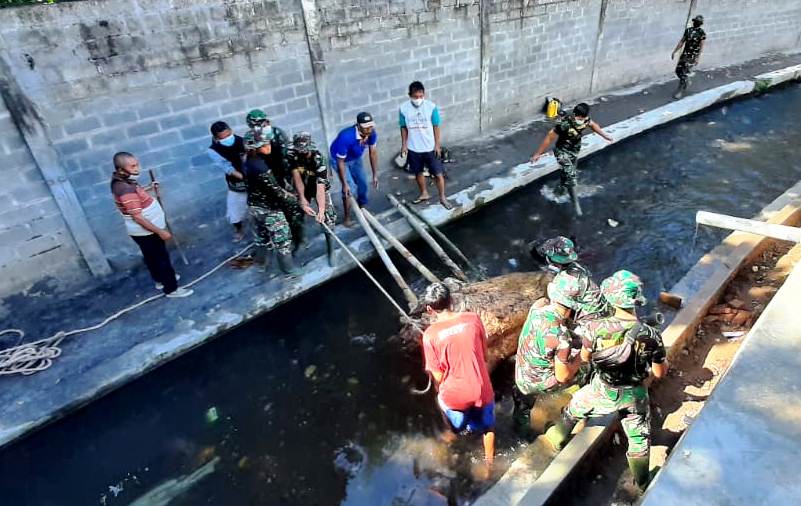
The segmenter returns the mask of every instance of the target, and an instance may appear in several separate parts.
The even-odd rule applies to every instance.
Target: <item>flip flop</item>
[[[426,203],[430,200],[430,196],[429,198],[421,198],[419,197],[411,202],[414,204],[417,204]]]

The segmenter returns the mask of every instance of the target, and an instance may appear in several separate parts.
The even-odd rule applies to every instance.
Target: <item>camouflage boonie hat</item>
[[[257,149],[269,143],[271,139],[268,139],[261,135],[251,131],[251,132],[246,133],[243,139],[244,143],[245,149],[250,150]]]
[[[554,263],[565,264],[575,262],[578,258],[573,241],[563,236],[559,236],[546,240],[540,247],[540,253]]]
[[[603,281],[601,285],[601,289],[603,296],[612,306],[626,309],[630,309],[636,306],[645,304],[646,300],[642,293],[643,289],[643,284],[640,278],[636,275],[626,270],[620,270]]]
[[[303,131],[298,133],[294,134],[293,139],[293,146],[295,150],[301,153],[306,153],[315,148],[311,138],[311,133]]]
[[[575,311],[578,307],[578,300],[581,294],[581,290],[578,278],[571,276],[559,276],[547,285],[547,294],[550,301],[560,304]]]
[[[253,127],[268,121],[268,119],[264,111],[260,109],[253,109],[247,114],[246,118],[246,122],[249,127]]]

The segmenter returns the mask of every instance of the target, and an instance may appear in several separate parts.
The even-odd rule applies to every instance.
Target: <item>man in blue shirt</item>
[[[351,191],[355,188],[357,194],[356,199],[359,206],[364,207],[368,202],[368,185],[362,164],[362,156],[366,148],[368,149],[372,173],[372,184],[373,188],[378,188],[377,169],[378,165],[377,136],[373,119],[371,114],[367,112],[362,112],[357,115],[357,123],[340,131],[330,147],[330,166],[337,171],[342,187],[344,214],[344,226],[351,226],[350,211],[350,201]]]

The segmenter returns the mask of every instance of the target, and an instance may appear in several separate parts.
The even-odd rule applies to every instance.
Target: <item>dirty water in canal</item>
[[[247,505],[427,505],[468,503],[489,485],[472,479],[473,464],[480,460],[479,441],[464,442],[453,459],[437,442],[438,415],[432,398],[409,395],[409,387],[422,384],[420,352],[403,347],[397,340],[398,320],[392,308],[359,272],[349,273],[170,363],[0,453],[0,484],[4,505]],[[720,107],[616,145],[580,163],[585,218],[575,220],[568,205],[552,202],[556,176],[533,184],[445,228],[446,233],[490,275],[536,268],[526,254],[525,241],[560,234],[576,236],[584,259],[599,279],[624,266],[644,277],[651,300],[661,290],[673,286],[704,252],[718,244],[725,232],[702,230],[693,250],[694,211],[704,209],[750,217],[801,178],[801,132],[797,127],[797,112],[801,110],[801,88],[794,86]],[[504,467],[523,445],[511,433],[510,365],[496,370],[499,466]],[[436,264],[418,243],[413,248],[432,265]],[[418,290],[424,285],[406,270]],[[381,265],[373,262],[370,269],[381,273]]]

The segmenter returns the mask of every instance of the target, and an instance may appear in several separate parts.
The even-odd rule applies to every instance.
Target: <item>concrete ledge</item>
[[[156,318],[172,317],[176,322],[171,329],[137,329],[138,333],[154,332],[153,337],[125,351],[120,351],[114,360],[80,365],[80,373],[62,379],[57,372],[47,371],[25,379],[30,387],[30,395],[23,399],[7,399],[0,411],[0,447],[7,445],[25,434],[57,419],[164,363],[265,312],[352,269],[354,265],[350,262],[331,268],[321,256],[306,265],[305,274],[293,281],[277,285],[266,283],[261,276],[245,272],[230,275],[240,276],[236,293],[229,287],[218,287],[220,292],[217,300],[210,303],[216,307],[192,306],[200,303],[188,300],[169,308],[158,304],[142,309]],[[558,169],[552,154],[534,165],[523,163],[509,169],[505,175],[482,181],[450,196],[457,205],[451,212],[439,206],[431,207],[423,211],[427,219],[438,225],[451,221]],[[717,103],[750,93],[754,88],[753,81],[737,81],[660,107],[606,127],[618,142],[647,130],[694,113]],[[403,219],[385,222],[397,216],[392,210],[380,215],[387,228],[402,240],[410,238],[414,232]],[[350,244],[360,259],[365,260],[372,257],[374,253],[367,237],[360,237]],[[592,135],[583,140],[582,158],[594,153],[608,145],[599,136]],[[126,332],[121,323],[117,322],[91,336],[96,342],[113,341],[114,334]],[[248,303],[236,308],[220,308],[223,302],[235,297]],[[177,311],[181,308],[192,308],[194,320],[187,319]]]
[[[769,88],[789,81],[801,79],[801,65],[797,65],[762,74],[755,76],[756,83],[759,88]]]
[[[662,334],[668,357],[672,359],[681,349],[689,337],[694,335],[701,320],[742,266],[762,252],[772,240],[751,234],[736,232],[729,235],[722,243],[700,259],[697,263],[677,284],[672,291],[685,296],[685,306],[680,310]],[[476,506],[494,506],[504,504],[514,504],[532,506],[549,504],[570,481],[575,469],[608,441],[618,420],[613,418],[599,420],[598,425],[587,426],[570,441],[538,478],[523,462],[518,466],[517,460],[510,469],[510,477],[505,475],[483,496],[476,502]],[[755,218],[779,224],[794,225],[801,223],[801,181],[792,187],[764,208]],[[521,496],[521,476],[528,476],[531,480],[528,492]]]

